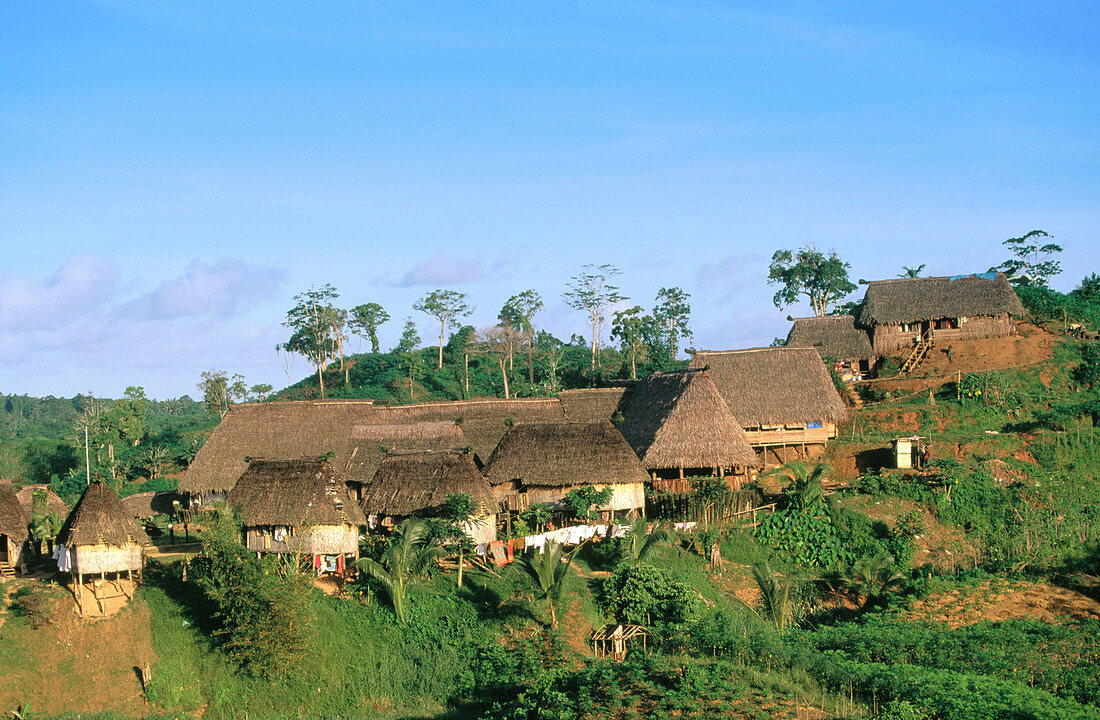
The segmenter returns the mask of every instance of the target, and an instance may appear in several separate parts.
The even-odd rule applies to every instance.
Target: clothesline
[[[554,542],[564,545],[577,545],[597,536],[615,538],[625,536],[630,529],[631,525],[617,525],[600,524],[596,525],[580,525],[557,529],[539,534],[516,538],[511,542],[515,548],[525,550],[536,548],[541,555],[547,542]],[[673,524],[673,529],[681,531],[691,530],[696,526],[696,522],[683,522]],[[477,545],[477,554],[484,557],[488,551],[490,543],[486,542]]]

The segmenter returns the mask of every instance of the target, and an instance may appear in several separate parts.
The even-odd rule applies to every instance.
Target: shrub
[[[604,583],[600,601],[606,612],[620,622],[649,626],[685,623],[694,619],[700,610],[701,604],[698,595],[689,585],[676,579],[670,572],[644,564],[635,566],[620,565]]]

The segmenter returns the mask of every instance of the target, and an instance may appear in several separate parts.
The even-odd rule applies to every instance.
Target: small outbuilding
[[[136,574],[139,578],[144,562],[144,549],[152,544],[147,535],[111,488],[102,482],[94,482],[88,486],[64,522],[58,535],[56,551],[59,571],[70,573],[74,582],[73,591],[81,614],[109,614],[132,599]],[[91,602],[84,599],[90,594]]]
[[[29,484],[21,486],[16,494],[25,514],[28,519],[32,517],[34,510],[34,501],[36,493],[45,498],[45,511],[54,514],[62,521],[68,514],[70,510],[69,506],[46,484]]]
[[[560,506],[565,495],[575,488],[591,485],[600,490],[608,487],[613,491],[610,501],[603,511],[606,516],[619,516],[645,507],[644,487],[649,476],[631,447],[609,420],[583,423],[544,423],[515,425],[500,441],[486,466],[486,476],[497,497],[514,511],[533,504],[548,503]]]
[[[324,460],[304,459],[254,459],[225,498],[228,505],[239,508],[247,548],[259,554],[272,553],[295,555],[308,562],[316,576],[352,574],[359,556],[359,531],[366,523],[365,516],[349,495],[343,480],[330,463]]]
[[[632,393],[617,428],[650,474],[654,490],[684,492],[691,490],[685,477],[707,475],[727,478],[730,489],[736,490],[753,477],[761,462],[747,440],[746,434],[731,412],[708,373],[700,369],[654,373],[638,382]]]
[[[21,573],[25,570],[25,557],[29,535],[28,520],[18,500],[12,484],[8,481],[0,481],[0,578],[13,576],[17,571]]]
[[[867,331],[857,326],[853,315],[838,315],[795,319],[786,341],[786,347],[813,347],[823,359],[831,359],[837,366],[833,368],[847,381],[855,380],[870,372],[874,365],[875,357]]]
[[[361,509],[383,526],[391,526],[408,517],[427,517],[439,515],[448,494],[468,493],[480,508],[481,516],[465,530],[479,544],[495,540],[498,505],[489,485],[468,452],[429,451],[388,455],[383,461],[370,484],[362,490]]]

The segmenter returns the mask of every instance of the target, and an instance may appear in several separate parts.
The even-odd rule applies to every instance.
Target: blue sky
[[[509,295],[534,287],[548,303],[537,323],[562,338],[585,331],[585,318],[561,303],[560,292],[585,263],[617,265],[623,294],[649,308],[659,287],[679,286],[691,293],[696,347],[718,349],[766,345],[807,308],[775,309],[765,278],[771,252],[812,242],[849,260],[853,279],[890,277],[922,262],[933,275],[983,270],[1007,258],[1001,241],[1041,227],[1066,249],[1055,287],[1068,291],[1100,263],[1100,12],[1092,4],[990,2],[859,6],[815,3],[245,3],[106,0],[84,3],[6,2],[0,13],[0,393],[118,396],[127,385],[143,385],[154,398],[193,394],[201,372],[215,367],[281,388],[287,380],[272,348],[286,337],[280,323],[295,294],[326,282],[338,287],[346,306],[379,301],[396,319],[383,328],[383,346],[395,345],[404,316],[415,316],[427,344],[434,338],[431,319],[410,307],[434,287],[465,291],[477,309],[471,323],[488,327]],[[294,379],[309,371],[299,358]]]

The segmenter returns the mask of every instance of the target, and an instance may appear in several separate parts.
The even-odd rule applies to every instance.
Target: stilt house
[[[888,355],[923,340],[946,340],[1002,337],[1015,333],[1014,318],[1024,315],[1025,311],[1014,289],[1001,272],[961,276],[893,279],[869,282],[858,318],[858,324],[869,332],[874,353],[878,356]]]
[[[836,370],[851,377],[868,374],[874,365],[875,355],[872,349],[868,333],[863,329],[856,326],[854,317],[850,315],[796,318],[787,338],[786,347],[813,347],[823,359],[832,359],[837,365]]]
[[[28,518],[24,513],[11,483],[7,481],[0,481],[0,578],[13,576],[16,571],[22,573],[25,568],[25,555],[29,536]]]
[[[516,425],[502,438],[485,469],[486,475],[498,499],[511,510],[520,510],[531,504],[548,503],[559,505],[566,494],[574,488],[591,485],[599,489],[612,488],[612,498],[603,513],[617,516],[645,507],[644,486],[649,477],[632,448],[609,421],[583,423],[549,423]]]
[[[765,464],[782,463],[801,457],[820,456],[829,438],[836,437],[836,424],[847,420],[847,411],[820,356],[814,348],[777,347],[730,351],[698,351],[689,364],[689,369],[707,369],[733,415],[745,430],[747,440],[763,457]]]
[[[239,507],[247,548],[258,553],[294,554],[309,563],[317,576],[351,574],[359,554],[359,529],[367,523],[363,513],[348,494],[344,481],[328,461],[309,459],[253,459],[225,499],[230,506]]]
[[[616,426],[650,474],[653,488],[660,491],[685,492],[692,490],[685,477],[708,475],[727,478],[730,489],[739,489],[745,481],[751,479],[761,463],[746,436],[707,372],[698,369],[655,373],[638,382],[624,410],[624,420]]]
[[[415,516],[428,517],[438,515],[449,493],[468,493],[480,507],[483,516],[466,529],[477,544],[496,540],[497,502],[485,478],[478,469],[469,453],[459,452],[434,451],[387,455],[370,484],[363,489],[361,503],[364,513],[375,518],[383,526],[392,526],[406,518]]]
[[[143,567],[143,550],[152,544],[142,528],[127,510],[116,493],[103,483],[95,482],[88,486],[64,522],[57,538],[58,570],[70,573],[74,581],[73,589],[81,614],[107,614],[132,598],[135,572],[139,575]]]

